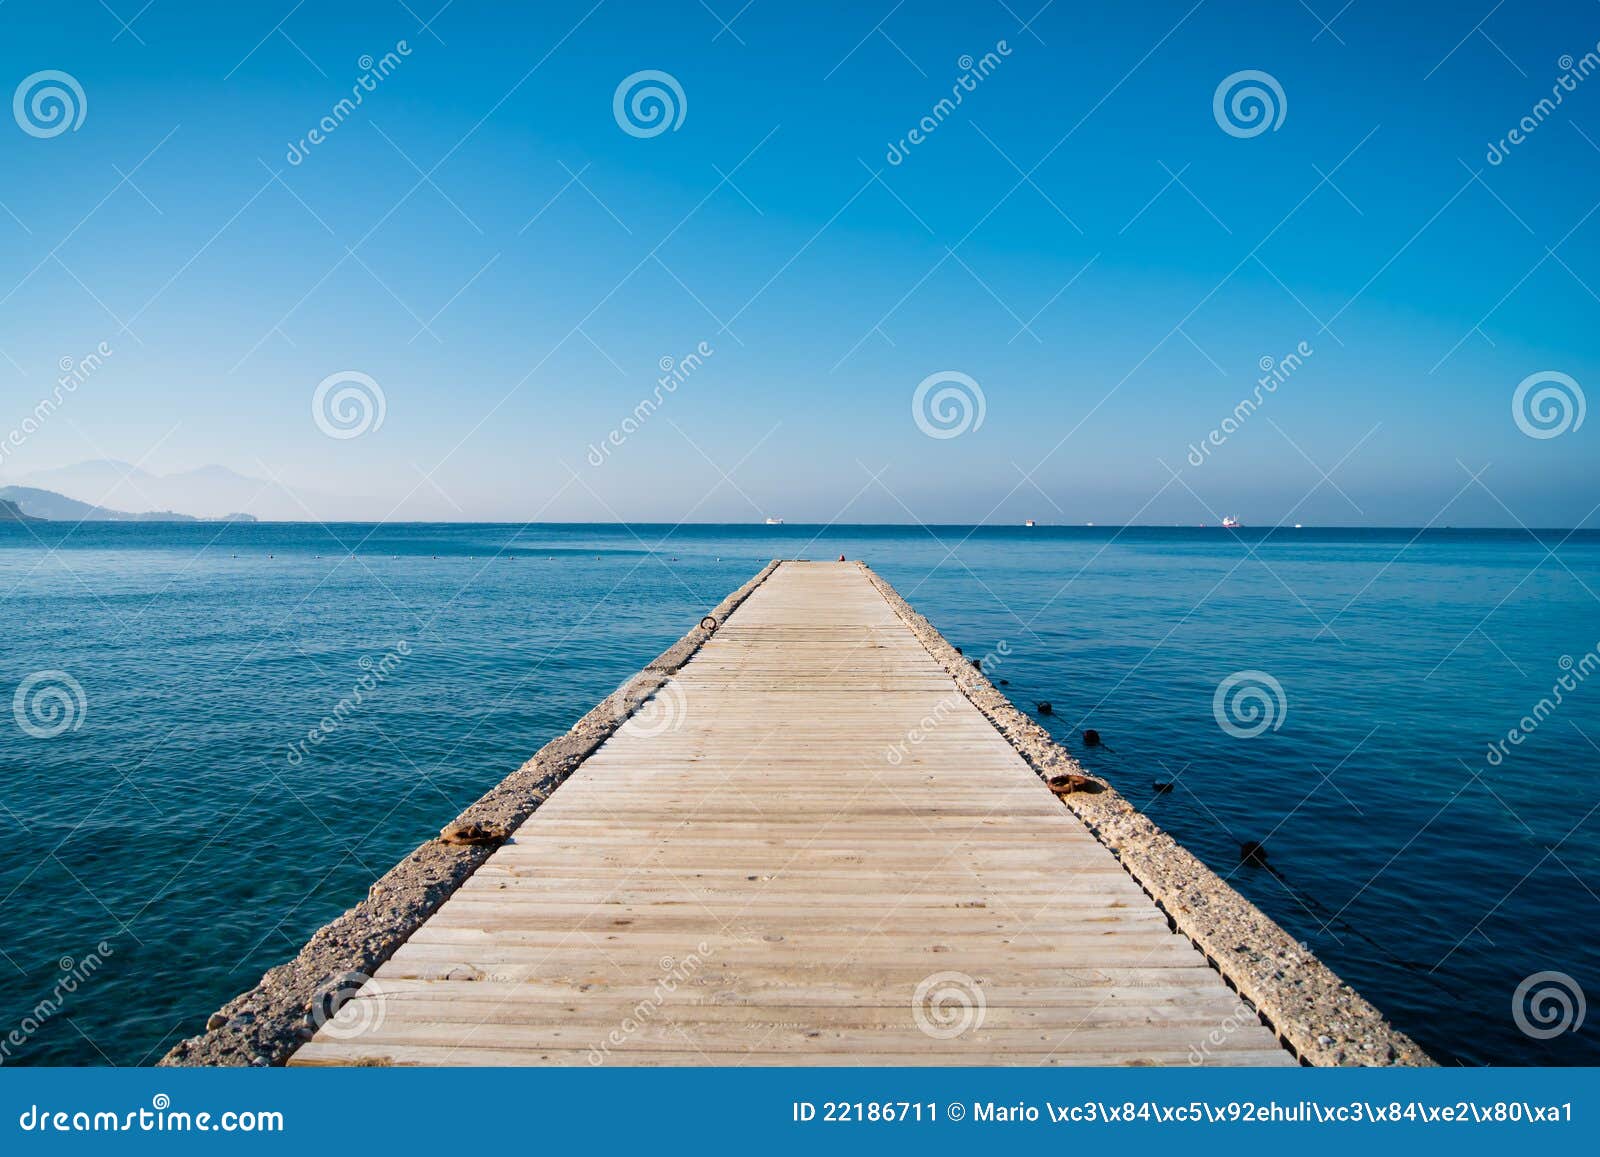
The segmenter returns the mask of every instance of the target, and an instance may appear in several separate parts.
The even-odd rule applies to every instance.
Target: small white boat
[[[784,520],[780,518],[768,517],[764,520],[766,525],[784,525]]]
[[[1036,526],[1036,521],[1032,519],[1026,519],[1024,525],[1030,528]]]
[[[1225,516],[1221,524],[1224,529],[1233,529],[1242,527],[1242,523],[1236,518],[1232,516]]]

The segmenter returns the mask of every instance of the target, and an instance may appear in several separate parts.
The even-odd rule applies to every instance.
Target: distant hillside
[[[36,519],[22,512],[16,502],[6,499],[0,498],[0,522],[15,521],[35,521]]]
[[[2,486],[0,490],[0,501],[17,509],[23,517],[44,520],[70,521],[181,522],[200,521],[191,516],[168,511],[133,513],[110,509],[79,501],[48,490],[21,486]]]
[[[191,512],[203,519],[237,520],[235,514],[247,514],[260,519],[282,521],[355,519],[370,514],[376,503],[369,500],[347,498],[289,486],[273,478],[252,477],[215,464],[169,474],[158,474],[126,462],[108,459],[82,462],[13,477],[15,483],[104,505],[108,509],[136,510],[154,507]]]

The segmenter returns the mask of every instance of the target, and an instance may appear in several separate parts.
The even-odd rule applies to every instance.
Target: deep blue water
[[[1518,1028],[1512,996],[1525,977],[1551,971],[1600,993],[1600,677],[1582,680],[1600,638],[1600,533],[998,528],[487,526],[0,524],[0,709],[35,672],[67,672],[83,694],[52,676],[31,691],[64,687],[70,717],[42,712],[0,724],[0,1057],[11,1063],[148,1063],[363,894],[371,881],[667,645],[770,557],[864,557],[970,656],[1007,642],[1011,655],[991,672],[1024,710],[1048,699],[1055,713],[1040,721],[1446,1063],[1600,1063],[1594,1023],[1542,1039]],[[1252,738],[1227,733],[1212,711],[1217,685],[1237,671],[1265,671],[1284,688],[1280,725]],[[385,678],[355,715],[294,763],[292,745],[392,651]],[[1570,659],[1572,691],[1494,766],[1487,751],[1549,694]],[[1241,865],[1238,844],[1264,839],[1271,867]],[[1083,750],[1079,734],[1095,727],[1107,746]]]

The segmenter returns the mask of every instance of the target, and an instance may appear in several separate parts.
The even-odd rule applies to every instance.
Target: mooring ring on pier
[[[699,624],[701,628],[711,632],[715,632],[719,625],[717,619],[712,616],[708,615],[703,617]]]

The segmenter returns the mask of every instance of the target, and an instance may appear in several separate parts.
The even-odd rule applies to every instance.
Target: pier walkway
[[[1294,1064],[1292,1057],[977,709],[854,564],[783,563],[669,682],[580,767],[290,1060],[290,1064],[645,1065],[850,1064]]]

